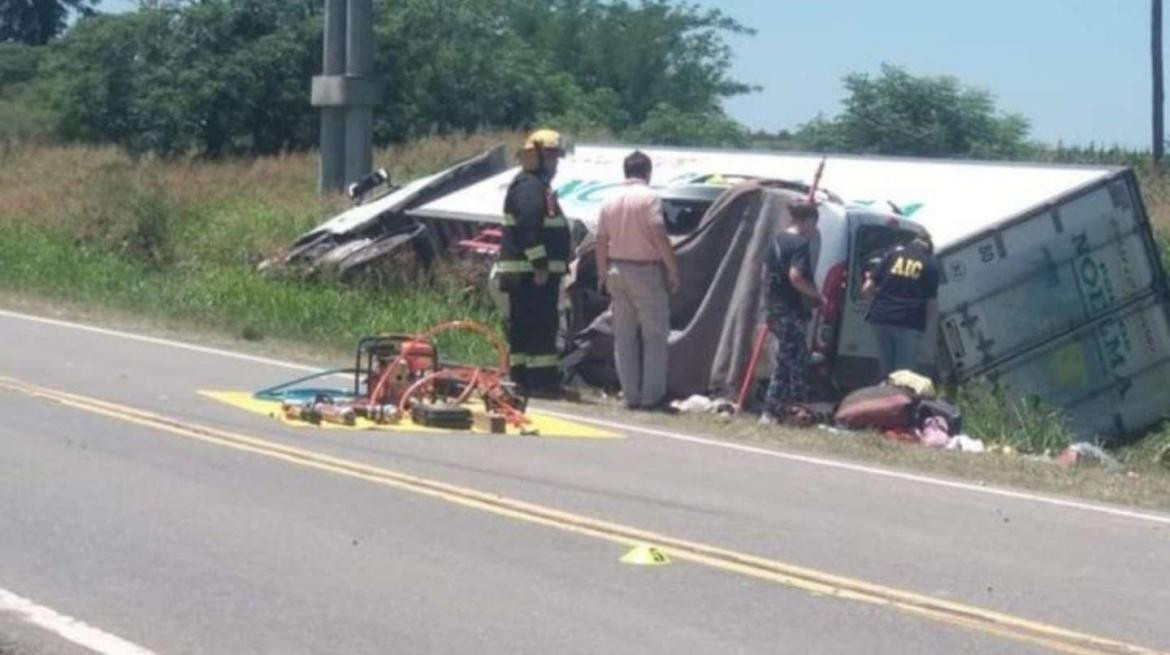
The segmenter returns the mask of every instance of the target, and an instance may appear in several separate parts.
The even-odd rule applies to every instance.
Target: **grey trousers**
[[[670,329],[669,295],[666,284],[664,267],[658,263],[641,263],[616,261],[611,263],[607,276],[607,285],[612,301],[616,366],[626,405],[630,407],[652,406],[664,401],[667,388],[667,345]]]
[[[872,324],[878,343],[878,353],[881,370],[881,377],[883,381],[892,373],[901,370],[913,370],[917,363],[920,346],[924,336],[923,332],[907,328],[884,325]]]

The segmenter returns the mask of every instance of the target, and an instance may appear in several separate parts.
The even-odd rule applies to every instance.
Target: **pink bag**
[[[917,431],[919,442],[925,446],[935,448],[944,448],[948,443],[950,438],[949,431],[949,427],[945,419],[941,417],[934,416],[926,419],[922,428]]]

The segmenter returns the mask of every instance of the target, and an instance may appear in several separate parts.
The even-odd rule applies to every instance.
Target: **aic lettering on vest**
[[[890,274],[901,277],[915,280],[919,279],[922,273],[924,265],[922,261],[899,256],[890,270]]]

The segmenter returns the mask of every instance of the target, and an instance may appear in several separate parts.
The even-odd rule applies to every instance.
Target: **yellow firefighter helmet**
[[[554,151],[563,154],[566,149],[559,132],[545,128],[539,129],[531,133],[526,140],[523,149],[525,151],[533,151],[537,150]]]

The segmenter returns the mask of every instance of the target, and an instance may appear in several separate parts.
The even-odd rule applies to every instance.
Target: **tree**
[[[75,12],[81,15],[90,15],[100,0],[0,0],[0,42],[13,42],[31,45],[44,45],[67,28],[70,15]]]
[[[603,2],[595,0],[379,0],[377,67],[385,78],[389,94],[386,111],[376,113],[376,133],[381,140],[398,140],[414,134],[476,129],[482,127],[526,127],[544,121],[582,131],[605,130],[616,135],[645,122],[654,109],[664,103],[688,115],[714,115],[722,118],[721,99],[749,91],[753,88],[730,78],[731,52],[724,39],[728,34],[748,34],[752,31],[718,11],[659,0]]]
[[[654,145],[717,147],[746,147],[749,143],[748,132],[744,127],[725,115],[719,109],[705,112],[685,112],[663,102],[649,112],[645,121],[625,133],[626,140],[636,143]]]
[[[616,94],[621,113],[610,115],[606,125],[616,133],[643,122],[663,103],[687,114],[722,114],[721,100],[752,91],[756,88],[729,77],[733,55],[725,37],[751,34],[755,31],[718,10],[660,0],[601,2],[594,0],[513,0],[510,21],[515,31],[534,44],[539,55],[552,61],[558,70],[568,73],[587,94],[603,89]]]
[[[1006,114],[997,110],[993,96],[987,91],[965,86],[953,77],[915,76],[898,67],[883,64],[880,76],[874,78],[862,73],[849,74],[843,82],[848,94],[841,114],[831,119],[820,116],[801,127],[796,136],[805,147],[818,150],[895,155],[942,157],[1014,158],[1025,154],[1029,148],[1027,137],[1030,126],[1028,120],[1017,114]]]
[[[620,134],[633,130],[656,142],[731,143],[743,131],[720,110],[723,98],[752,90],[729,76],[731,54],[724,37],[750,31],[723,14],[665,0],[616,1],[588,0],[375,0],[375,71],[385,90],[382,106],[375,108],[374,140],[383,145],[417,136],[497,128],[529,128],[540,122],[579,132]],[[318,116],[308,102],[307,81],[321,70],[321,0],[147,0],[136,13],[85,18],[53,45],[50,65],[62,135],[68,139],[119,143],[138,151],[168,155],[194,153],[213,156],[309,148],[315,143]]]
[[[202,0],[196,4],[146,6],[131,14],[93,17],[82,21],[54,46],[53,69],[57,90],[54,98],[61,116],[60,131],[65,138],[93,142],[116,142],[134,151],[169,155],[193,153],[214,156],[245,153],[262,154],[311,147],[315,131],[315,114],[307,101],[307,81],[319,64],[320,22],[312,3],[283,0]]]
[[[0,44],[0,143],[12,141],[50,140],[53,134],[55,118],[48,103],[47,83],[37,75],[47,54],[47,48],[15,44]]]

